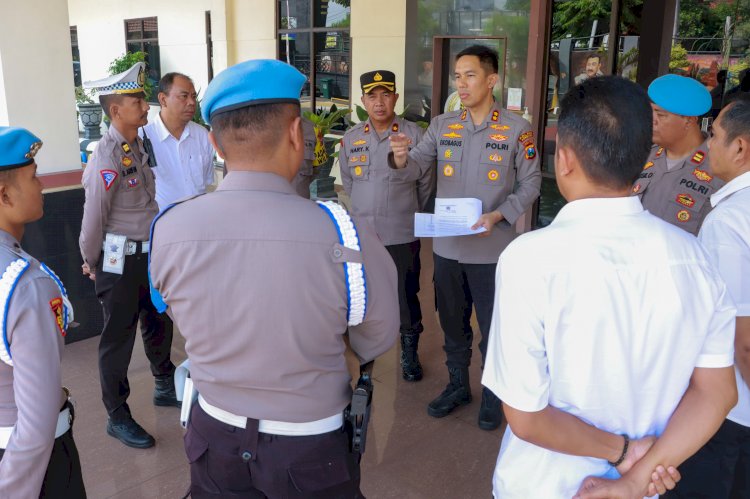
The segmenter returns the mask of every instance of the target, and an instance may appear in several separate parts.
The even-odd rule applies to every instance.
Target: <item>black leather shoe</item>
[[[421,380],[423,376],[423,370],[417,352],[419,337],[419,333],[401,333],[401,340],[402,349],[400,361],[402,370],[402,376],[404,380],[414,382]]]
[[[181,402],[177,400],[173,376],[155,377],[155,385],[153,403],[157,406],[164,406],[181,407]]]
[[[462,405],[466,405],[470,403],[472,399],[469,383],[468,367],[464,369],[454,368],[449,368],[449,372],[450,380],[444,391],[435,399],[429,403],[427,410],[429,415],[436,418],[440,418],[448,415],[456,408]]]
[[[107,434],[117,439],[127,446],[135,448],[149,448],[155,446],[155,439],[149,434],[136,422],[131,417],[121,421],[115,421],[108,419],[106,428]]]
[[[488,431],[496,430],[500,425],[502,421],[502,412],[500,406],[501,402],[499,398],[495,396],[493,392],[486,388],[483,388],[482,397],[482,401],[478,417],[478,424],[479,428]]]

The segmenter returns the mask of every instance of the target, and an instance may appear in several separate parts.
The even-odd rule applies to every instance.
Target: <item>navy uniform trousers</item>
[[[385,246],[396,266],[398,278],[398,292],[400,316],[400,334],[418,334],[423,331],[422,314],[418,294],[420,287],[419,281],[421,268],[420,253],[421,245],[420,240],[408,243]]]
[[[95,285],[96,294],[103,308],[104,318],[104,326],[99,343],[99,368],[103,402],[110,417],[115,421],[126,419],[131,414],[126,402],[130,392],[127,374],[132,354],[137,326],[140,320],[142,338],[146,355],[150,361],[152,374],[156,377],[173,376],[175,367],[170,358],[173,330],[172,321],[164,314],[158,314],[151,301],[148,280],[148,254],[140,253],[140,242],[138,248],[139,252],[125,257],[124,270],[122,275],[102,271],[102,261],[97,266]]]
[[[247,419],[245,429],[226,424],[211,417],[197,403],[192,406],[191,416],[184,442],[190,468],[191,479],[190,498],[195,499],[215,498],[276,499],[364,499],[359,489],[360,473],[358,457],[349,451],[349,436],[343,429],[318,435],[302,436],[283,436],[258,433],[258,420]]]

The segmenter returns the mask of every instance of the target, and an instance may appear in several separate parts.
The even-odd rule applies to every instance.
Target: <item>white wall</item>
[[[124,20],[157,16],[162,75],[172,71],[184,72],[195,81],[196,89],[205,90],[208,84],[208,63],[206,42],[205,13],[217,4],[222,5],[222,0],[131,0],[124,2],[117,0],[67,0],[71,26],[77,26],[82,75],[83,80],[96,80],[107,76],[107,68],[113,59],[123,54],[126,50]],[[217,21],[212,11],[212,23]]]
[[[250,59],[267,58],[272,59],[276,57],[276,39],[275,0],[226,0],[227,37],[228,41],[228,60],[230,65]]]
[[[13,2],[3,2],[0,20],[0,125],[20,126],[27,128],[42,139],[44,146],[37,156],[38,172],[43,174],[80,169],[80,156],[78,150],[78,142],[67,4],[65,0],[25,0]]]

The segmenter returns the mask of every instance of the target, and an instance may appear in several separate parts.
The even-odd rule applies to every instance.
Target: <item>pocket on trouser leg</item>
[[[208,441],[190,425],[184,439],[186,454],[190,464],[191,486],[191,494],[193,498],[207,497],[219,495],[223,497],[256,497],[253,493],[257,491],[253,488],[247,464],[243,462],[239,454],[231,449],[214,449],[210,447]]]
[[[354,497],[349,494],[351,478],[347,461],[345,457],[327,458],[318,462],[296,464],[288,469],[289,483],[289,497],[300,498],[324,498],[328,499],[350,497]]]

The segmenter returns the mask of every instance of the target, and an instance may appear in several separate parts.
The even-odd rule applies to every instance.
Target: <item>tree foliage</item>
[[[552,40],[558,40],[566,37],[581,38],[590,36],[593,22],[599,20],[597,34],[608,33],[611,10],[611,0],[565,0],[556,3],[553,13],[552,34]],[[620,30],[622,34],[629,34],[638,33],[642,9],[644,0],[625,0],[622,9]]]

